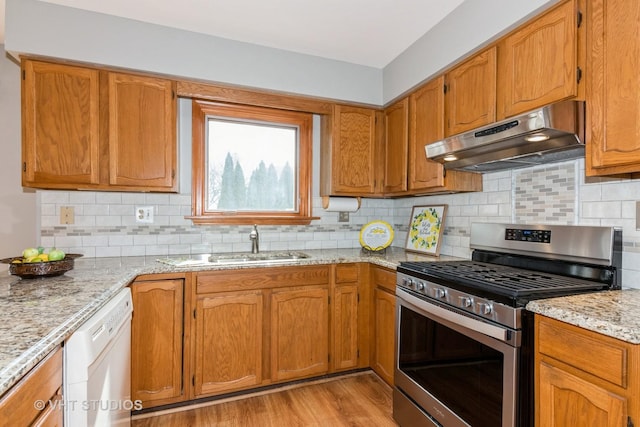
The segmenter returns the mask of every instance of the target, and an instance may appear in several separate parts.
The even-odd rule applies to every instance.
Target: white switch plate
[[[141,223],[154,223],[154,211],[152,206],[148,206],[146,207],[136,207],[135,214],[136,222]]]

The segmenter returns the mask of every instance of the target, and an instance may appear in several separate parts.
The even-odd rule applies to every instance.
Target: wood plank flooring
[[[392,389],[372,372],[362,373],[309,384],[302,384],[282,390],[277,390],[260,395],[219,403],[213,402],[206,406],[153,416],[142,418],[138,417],[132,421],[131,427],[179,427],[199,427],[218,426],[222,427],[249,426],[264,427],[351,426],[397,426],[392,417]]]

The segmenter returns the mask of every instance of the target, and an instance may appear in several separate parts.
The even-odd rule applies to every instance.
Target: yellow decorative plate
[[[363,226],[360,232],[360,236],[359,240],[362,247],[367,250],[376,251],[382,250],[388,247],[392,243],[394,236],[394,231],[390,224],[381,220],[376,220],[368,223]]]

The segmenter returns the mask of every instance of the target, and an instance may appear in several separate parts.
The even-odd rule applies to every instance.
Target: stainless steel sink
[[[284,263],[301,260],[308,259],[310,255],[300,252],[288,252],[270,251],[259,253],[228,253],[192,255],[188,257],[172,257],[157,259],[157,261],[171,265],[184,267],[191,266],[213,265],[248,264],[265,264]]]

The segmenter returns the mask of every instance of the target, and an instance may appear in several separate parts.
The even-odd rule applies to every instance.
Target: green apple
[[[65,258],[65,253],[61,250],[55,249],[57,248],[52,248],[48,255],[49,257],[49,261],[56,261],[61,260]]]
[[[37,248],[26,248],[28,249],[24,249],[22,253],[23,258],[28,258],[33,257],[39,255],[39,252]]]

